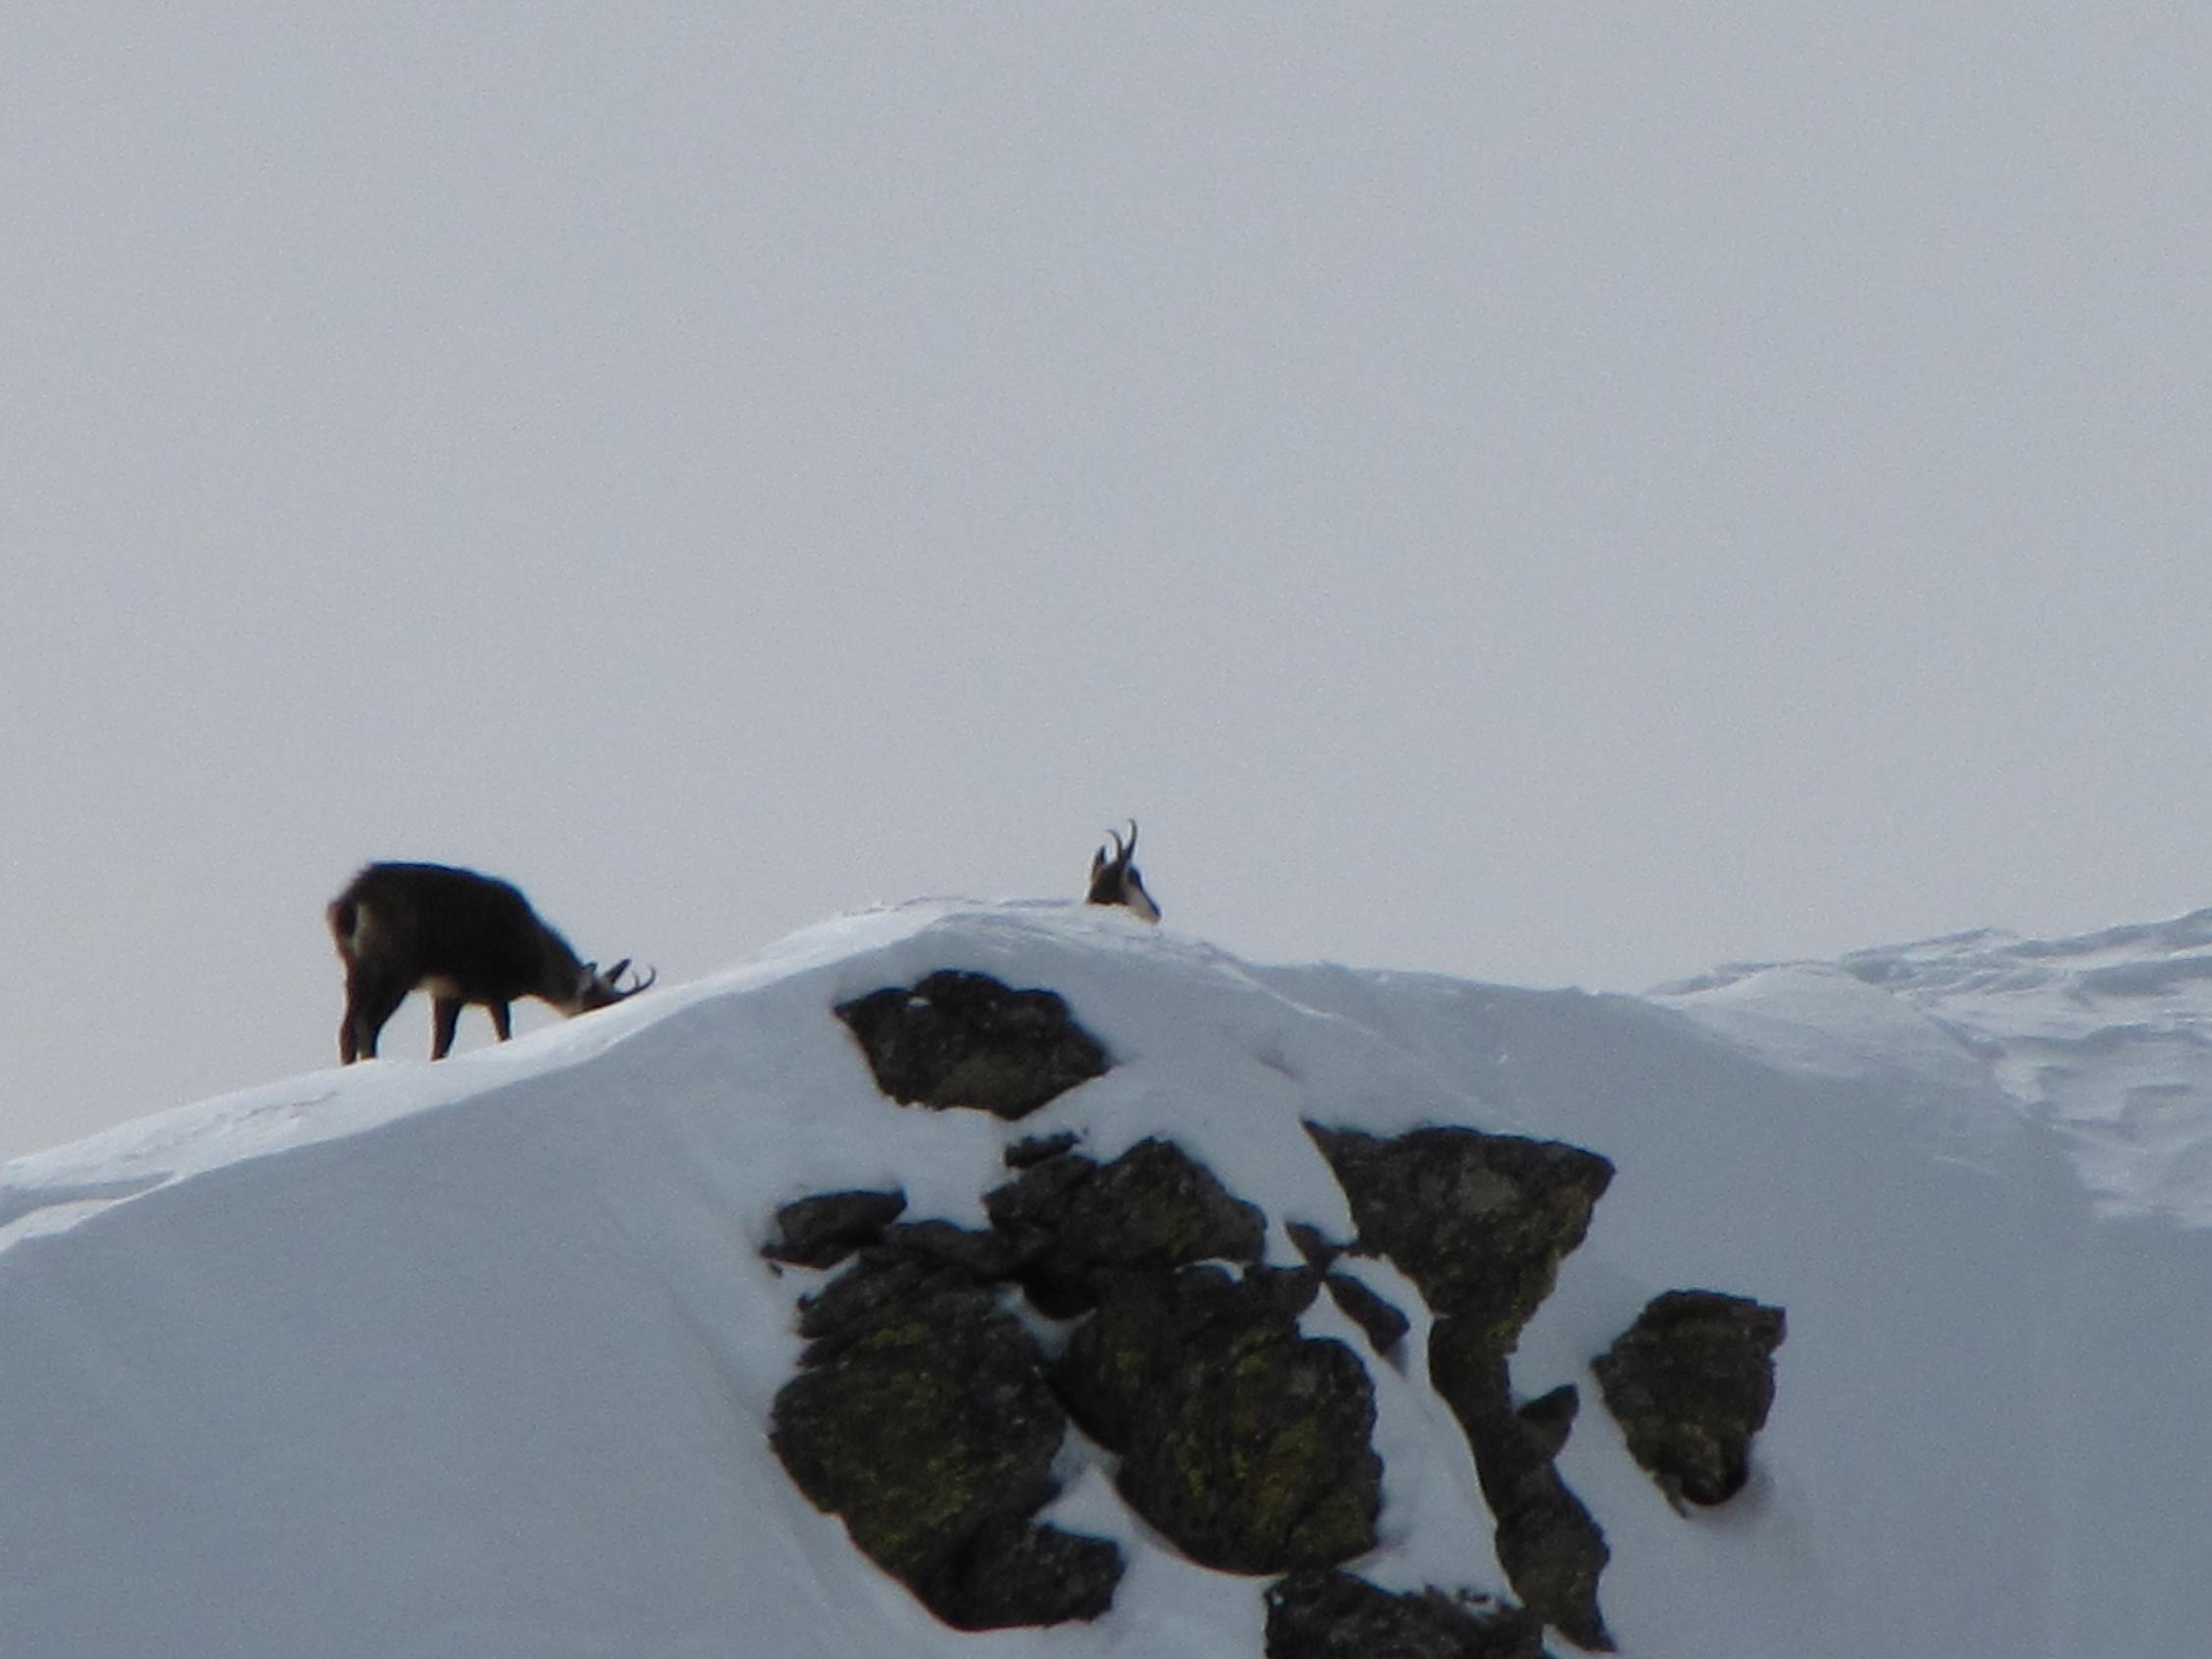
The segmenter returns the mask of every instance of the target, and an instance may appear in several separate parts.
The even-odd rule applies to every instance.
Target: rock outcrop
[[[774,1234],[762,1253],[772,1259],[800,1266],[829,1267],[840,1262],[865,1244],[881,1242],[886,1228],[905,1208],[906,1197],[900,1192],[850,1191],[812,1196],[782,1206],[776,1214]]]
[[[1415,1282],[1434,1313],[1429,1344],[1430,1378],[1466,1432],[1495,1527],[1494,1547],[1516,1594],[1580,1645],[1600,1651],[1612,1646],[1597,1601],[1598,1579],[1609,1555],[1601,1529],[1553,1467],[1574,1408],[1531,1420],[1515,1408],[1507,1362],[1526,1321],[1551,1291],[1561,1260],[1580,1244],[1613,1171],[1608,1160],[1577,1147],[1461,1128],[1425,1129],[1392,1139],[1309,1123],[1308,1131],[1328,1160],[1350,1202],[1362,1252],[1384,1257]]]
[[[1121,1456],[1116,1484],[1133,1509],[1195,1561],[1224,1571],[1258,1574],[1330,1565],[1372,1549],[1380,1499],[1380,1461],[1371,1448],[1374,1395],[1365,1366],[1341,1342],[1301,1336],[1296,1320],[1318,1292],[1320,1276],[1311,1269],[1258,1269],[1237,1277],[1214,1265],[1193,1265],[1173,1272],[1120,1274],[1107,1283],[1096,1313],[1078,1328],[1052,1377],[1077,1420],[1101,1444]]]
[[[1430,1381],[1461,1424],[1475,1458],[1479,1482],[1495,1523],[1493,1540],[1500,1564],[1514,1589],[1530,1607],[1582,1647],[1604,1652],[1613,1646],[1598,1604],[1599,1578],[1610,1556],[1601,1528],[1558,1473],[1553,1460],[1564,1445],[1573,1416],[1573,1395],[1555,1390],[1526,1408],[1515,1409],[1505,1357],[1490,1349],[1484,1326],[1446,1315],[1432,1325],[1430,1347]]]
[[[1785,1311],[1745,1298],[1706,1290],[1677,1290],[1655,1297],[1607,1352],[1591,1363],[1608,1409],[1622,1427],[1630,1452],[1672,1501],[1714,1506],[1737,1494],[1749,1479],[1749,1443],[1765,1422],[1775,1392],[1773,1354],[1786,1336]]]
[[[1343,1247],[1332,1242],[1310,1224],[1293,1222],[1288,1227],[1289,1236],[1308,1262],[1323,1275],[1322,1282],[1336,1308],[1359,1325],[1374,1351],[1396,1368],[1403,1369],[1402,1343],[1411,1325],[1405,1313],[1357,1276],[1333,1268],[1344,1253]]]
[[[1351,1204],[1361,1253],[1384,1257],[1414,1281],[1432,1310],[1474,1325],[1477,1339],[1498,1354],[1510,1353],[1522,1326],[1550,1292],[1561,1260],[1583,1241],[1593,1206],[1612,1179],[1612,1164],[1592,1151],[1560,1143],[1453,1127],[1423,1129],[1393,1139],[1308,1123],[1307,1130],[1330,1164]]]
[[[1441,1126],[1390,1138],[1308,1122],[1307,1131],[1345,1193],[1358,1236],[1347,1244],[1284,1217],[1305,1266],[1265,1266],[1269,1219],[1173,1143],[1152,1138],[1102,1163],[1068,1132],[1016,1142],[1004,1155],[1012,1177],[982,1197],[988,1230],[905,1219],[899,1192],[824,1193],[779,1209],[766,1256],[841,1273],[802,1305],[803,1367],[777,1397],[772,1441],[799,1487],[946,1622],[968,1630],[1094,1617],[1109,1603],[1122,1567],[1116,1545],[1038,1524],[1071,1421],[1112,1456],[1115,1486],[1136,1516],[1194,1561],[1225,1572],[1285,1576],[1268,1591],[1268,1654],[1284,1659],[1540,1659],[1545,1625],[1587,1649],[1611,1647],[1596,1592],[1608,1552],[1601,1528],[1556,1472],[1581,1401],[1572,1383],[1519,1401],[1509,1364],[1523,1326],[1548,1294],[1614,1172],[1606,1158],[1562,1143]],[[1300,1322],[1324,1289],[1377,1356],[1398,1366],[1411,1320],[1345,1264],[1348,1254],[1388,1259],[1418,1290],[1430,1312],[1426,1376],[1465,1431],[1495,1526],[1496,1554],[1521,1607],[1461,1591],[1396,1595],[1338,1569],[1376,1544],[1382,1468],[1372,1442],[1375,1386],[1355,1344],[1306,1334]],[[1781,1311],[1713,1292],[1662,1296],[1593,1367],[1636,1455],[1674,1496],[1715,1503],[1743,1484],[1746,1447],[1770,1405]],[[903,1102],[973,1106],[1015,1119],[1107,1066],[1106,1052],[1051,990],[1010,989],[979,974],[944,972],[838,1005],[885,1092]],[[1072,1324],[1050,1358],[1030,1332],[1033,1314]]]
[[[1016,1251],[1025,1287],[1038,1309],[1053,1317],[1069,1317],[1096,1303],[1103,1284],[1120,1275],[1166,1270],[1209,1259],[1257,1264],[1264,1253],[1267,1220],[1260,1208],[1235,1198],[1202,1165],[1169,1142],[1149,1138],[1106,1165],[1067,1150],[1026,1164],[1015,1180],[985,1195],[985,1207],[994,1227]]]
[[[1433,1588],[1418,1593],[1393,1593],[1343,1571],[1307,1571],[1281,1579],[1267,1594],[1267,1659],[1542,1659],[1539,1622],[1527,1611],[1449,1595]]]
[[[1014,990],[984,974],[947,970],[929,975],[910,988],[889,987],[836,1006],[835,1011],[859,1041],[882,1092],[902,1103],[982,1109],[1010,1120],[1021,1118],[1080,1083],[1105,1074],[1109,1064],[1104,1045],[1075,1022],[1063,998],[1050,990]]]
[[[1118,1546],[1034,1524],[1035,1513],[1057,1492],[1051,1469],[1064,1438],[1067,1417],[1044,1379],[1042,1355],[1022,1323],[999,1307],[995,1291],[962,1269],[888,1245],[866,1247],[852,1268],[804,1306],[799,1328],[810,1339],[799,1373],[777,1397],[770,1439],[795,1483],[817,1507],[841,1516],[854,1542],[955,1629],[984,1629],[1096,1617],[1108,1603],[1122,1569]]]
[[[773,1442],[798,1484],[819,1507],[842,1516],[856,1543],[960,1628],[1096,1616],[1120,1569],[1097,1552],[1113,1546],[1025,1525],[1053,1492],[1049,1470],[1065,1431],[1064,1400],[1093,1438],[1120,1455],[1116,1482],[1132,1508],[1194,1559],[1222,1570],[1259,1574],[1340,1562],[1373,1547],[1381,1466],[1370,1443],[1375,1405],[1365,1366],[1340,1343],[1302,1336],[1296,1318],[1320,1291],[1319,1271],[1259,1268],[1267,1222],[1177,1147],[1148,1139],[1106,1164],[1058,1147],[1023,1151],[1017,1177],[985,1197],[991,1231],[901,1220],[898,1194],[834,1193],[783,1206],[765,1255],[790,1262],[858,1258],[801,1311],[800,1332],[811,1339],[800,1375],[778,1395]],[[1090,1312],[1053,1365],[999,1300],[1010,1284],[1052,1318]],[[1031,1581],[1030,1568],[1078,1587],[1055,1597]]]

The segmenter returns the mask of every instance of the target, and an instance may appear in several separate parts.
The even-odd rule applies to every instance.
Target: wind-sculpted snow
[[[1328,967],[1257,968],[1169,931],[1075,907],[927,904],[829,923],[733,971],[440,1065],[396,1058],[183,1109],[0,1173],[0,1651],[86,1659],[702,1659],[733,1652],[866,1659],[1262,1653],[1267,1583],[1192,1566],[1133,1518],[1097,1455],[1073,1458],[1044,1523],[1117,1545],[1127,1569],[1098,1623],[968,1636],[942,1626],[796,1492],[767,1445],[772,1403],[799,1360],[793,1302],[821,1274],[760,1258],[779,1207],[814,1193],[903,1192],[902,1220],[982,1228],[1011,1142],[1073,1133],[1095,1159],[1167,1139],[1268,1214],[1267,1262],[1296,1265],[1287,1221],[1348,1240],[1353,1220],[1305,1122],[1388,1134],[1450,1123],[1575,1144],[1618,1171],[1511,1358],[1517,1394],[1584,1387],[1558,1472],[1605,1528],[1605,1622],[1631,1659],[2196,1653],[2212,1613],[2201,1549],[2212,1531],[2212,1420],[2199,1396],[2212,1367],[2212,1243],[2188,1162],[2212,1091],[2198,1069],[2205,919],[2037,946],[1985,936],[1716,980],[1648,999],[1526,990]],[[1714,1288],[1789,1311],[1774,1403],[1743,1491],[1716,1510],[1678,1516],[1631,1458],[1587,1370],[1659,1292]],[[1114,1064],[1022,1120],[901,1108],[883,1097],[834,1005],[947,968],[1057,991]],[[1418,1366],[1373,1364],[1374,1447],[1383,1466],[1376,1547],[1347,1567],[1383,1590],[1505,1591],[1467,1441]],[[1381,1259],[1340,1263],[1408,1316],[1405,1353],[1426,1353],[1432,1317],[1412,1282]],[[1322,1296],[1300,1328],[1365,1351],[1361,1329]]]
[[[1716,1028],[1753,1036],[1751,1023],[1765,1019],[1773,1030],[1796,1019],[1814,1033],[1800,1058],[1818,1050],[1835,1063],[1853,1040],[1881,1024],[1874,1051],[1905,1054],[1907,1024],[1926,1022],[1915,1063],[1927,1069],[1941,1041],[2002,1087],[2026,1116],[2055,1130],[2099,1204],[2116,1212],[2169,1217],[2194,1225],[2212,1225],[2212,910],[2162,923],[2122,927],[2073,938],[2037,941],[1985,931],[1848,955],[1831,969],[1805,965],[1737,970],[1676,990],[1668,999]],[[1838,982],[1853,986],[1862,1007],[1856,1021],[1834,1018]]]

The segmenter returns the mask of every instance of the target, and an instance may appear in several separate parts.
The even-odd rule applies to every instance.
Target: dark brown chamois
[[[568,1016],[614,1004],[653,984],[651,974],[623,989],[616,984],[630,964],[626,957],[605,972],[578,958],[562,936],[542,921],[513,884],[467,870],[427,863],[377,863],[363,868],[326,910],[329,925],[346,972],[346,1006],[339,1033],[341,1062],[376,1056],[379,1033],[408,994],[419,988],[433,996],[433,1061],[449,1054],[463,1005],[486,1005],[500,1042],[511,1037],[511,1002],[527,995],[540,998]]]
[[[1116,830],[1106,831],[1112,842],[1111,858],[1103,846],[1094,853],[1086,903],[1125,907],[1143,921],[1158,923],[1161,913],[1145,886],[1140,873],[1133,862],[1137,841],[1137,824],[1131,819],[1126,845]]]

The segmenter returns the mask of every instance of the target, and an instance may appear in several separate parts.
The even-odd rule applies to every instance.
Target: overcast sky
[[[2184,3],[1404,5],[615,4],[267,6],[15,1],[0,97],[0,1155],[332,1061],[341,990],[321,906],[366,858],[468,862],[515,878],[587,955],[634,954],[687,980],[839,910],[923,894],[1073,895],[1105,826],[1133,814],[1167,922],[1240,952],[1631,990],[1727,959],[1816,956],[1983,924],[2062,932],[2212,904],[2209,225],[2211,13]],[[386,1048],[417,1062],[426,1022],[410,1008]]]

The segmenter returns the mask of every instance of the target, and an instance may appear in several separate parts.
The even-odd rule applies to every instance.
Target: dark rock
[[[1480,1324],[1448,1315],[1435,1320],[1430,1339],[1430,1380],[1461,1423],[1475,1458],[1480,1484],[1495,1522],[1494,1541],[1499,1562],[1515,1591],[1533,1612],[1584,1648],[1604,1651],[1613,1647],[1597,1602],[1598,1580],[1610,1555],[1600,1527],[1560,1477],[1552,1461],[1565,1437],[1562,1415],[1571,1419],[1573,1408],[1556,1389],[1525,1413],[1513,1407],[1505,1359],[1492,1346],[1489,1331]]]
[[[1176,1273],[1125,1275],[1113,1281],[1098,1311],[1076,1329],[1052,1375],[1054,1385],[1083,1429],[1110,1452],[1128,1453],[1158,1413],[1163,1392],[1183,1386],[1187,1374],[1254,1348],[1302,1340],[1295,1321],[1317,1294],[1319,1276],[1308,1270],[1256,1268],[1241,1277],[1206,1264]]]
[[[1369,1445],[1374,1414],[1371,1384],[1360,1362],[1341,1343],[1309,1341],[1250,1349],[1224,1369],[1188,1376],[1123,1461],[1117,1484],[1134,1509],[1199,1564],[1229,1572],[1266,1573],[1344,1561],[1375,1547],[1380,1463]]]
[[[1109,1540],[1072,1533],[1051,1525],[1033,1525],[998,1522],[985,1526],[943,1580],[940,1611],[945,1622],[960,1630],[977,1631],[1096,1619],[1109,1607],[1123,1568],[1119,1547]]]
[[[1302,1337],[1295,1318],[1316,1293],[1319,1276],[1310,1269],[1253,1271],[1241,1280],[1213,1265],[1162,1273],[1118,1273],[1104,1282],[1099,1310],[1073,1336],[1053,1377],[1078,1419],[1103,1444],[1123,1454],[1116,1482],[1132,1508],[1194,1560],[1220,1570],[1258,1574],[1334,1564],[1374,1547],[1381,1464],[1369,1443],[1374,1419],[1372,1385],[1360,1361],[1340,1343]]]
[[[1032,1234],[1047,1238],[1057,1226],[1057,1218],[1076,1190],[1092,1179],[1102,1167],[1095,1159],[1068,1149],[1018,1166],[1016,1178],[985,1194],[985,1206],[994,1226],[1014,1234]]]
[[[1480,1325],[1498,1354],[1510,1353],[1521,1327],[1552,1288],[1560,1260],[1584,1239],[1592,1207],[1614,1173],[1608,1160],[1574,1146],[1459,1128],[1431,1128],[1390,1139],[1307,1124],[1349,1199],[1364,1253],[1385,1256],[1417,1284],[1431,1309]]]
[[[1451,1596],[1433,1588],[1418,1593],[1393,1593],[1340,1571],[1317,1570],[1295,1573],[1271,1585],[1267,1595],[1267,1659],[1542,1659],[1539,1623],[1525,1610]]]
[[[761,1253],[769,1258],[810,1267],[827,1267],[841,1260],[862,1245],[880,1242],[886,1226],[905,1208],[904,1193],[854,1191],[813,1196],[782,1206],[776,1211],[776,1232]]]
[[[1150,1138],[1103,1167],[1078,1153],[1062,1153],[1031,1166],[1014,1181],[986,1195],[984,1204],[995,1228],[1010,1241],[1023,1263],[1022,1282],[1041,1311],[1053,1317],[1069,1317],[1094,1304],[1101,1281],[1112,1273],[1162,1270],[1202,1260],[1258,1261],[1264,1252],[1266,1221],[1259,1208],[1231,1197],[1211,1172],[1170,1143]]]
[[[1548,1477],[1497,1529],[1494,1540],[1501,1568],[1531,1609],[1581,1648],[1609,1652],[1615,1648],[1597,1604],[1598,1578],[1609,1556],[1600,1527],[1547,1463]]]
[[[1392,1139],[1307,1124],[1349,1198],[1363,1252],[1383,1255],[1412,1279],[1436,1314],[1430,1336],[1430,1376],[1466,1432],[1494,1521],[1497,1554],[1515,1591],[1533,1612],[1586,1649],[1612,1646],[1597,1602],[1597,1582],[1609,1554],[1601,1530],[1551,1464],[1565,1434],[1558,1414],[1573,1407],[1553,1397],[1527,1418],[1513,1406],[1506,1363],[1524,1323],[1550,1292],[1562,1258],[1580,1244],[1613,1170],[1607,1159],[1570,1145],[1458,1128],[1426,1129]]]
[[[1020,1322],[998,1306],[996,1293],[956,1267],[878,1246],[803,1309],[800,1330],[813,1338],[798,1374],[777,1394],[770,1440],[794,1482],[817,1507],[841,1517],[855,1544],[908,1586],[944,1621],[967,1630],[1091,1616],[1105,1605],[1119,1571],[1119,1551],[1109,1542],[1037,1531],[1031,1518],[1056,1492],[1051,1470],[1067,1428],[1065,1413],[1043,1378],[1041,1354]],[[1084,1588],[1072,1589],[1058,1570],[1080,1565]]]
[[[1072,1132],[1062,1132],[1051,1135],[1028,1137],[1009,1145],[1002,1154],[1005,1165],[1011,1169],[1022,1170],[1072,1150],[1080,1143],[1080,1137]]]
[[[1410,1324],[1405,1314],[1364,1282],[1348,1273],[1328,1272],[1323,1281],[1335,1306],[1363,1329],[1376,1353],[1396,1365],[1399,1362],[1399,1350]]]
[[[1292,1242],[1309,1264],[1325,1271],[1344,1252],[1345,1246],[1329,1239],[1320,1228],[1305,1222],[1289,1222],[1286,1230]]]
[[[981,1281],[998,1281],[1012,1277],[1020,1265],[1017,1252],[1009,1240],[993,1231],[964,1229],[948,1221],[937,1219],[895,1224],[886,1230],[882,1243],[889,1249],[912,1258],[956,1266]]]
[[[816,1294],[800,1300],[797,1329],[811,1343],[799,1362],[804,1365],[825,1364],[836,1357],[840,1344],[864,1340],[878,1323],[906,1315],[957,1317],[980,1291],[971,1274],[928,1259],[875,1247],[862,1253],[859,1259]]]
[[[1750,1299],[1707,1290],[1667,1291],[1649,1303],[1629,1330],[1592,1364],[1606,1406],[1623,1429],[1630,1452],[1673,1500],[1717,1505],[1741,1490],[1749,1477],[1749,1444],[1767,1419],[1775,1389],[1772,1356],[1786,1335],[1785,1311]]]
[[[1103,1045],[1075,1022],[1062,998],[1049,990],[1013,990],[985,974],[946,970],[931,974],[911,988],[887,988],[836,1006],[835,1011],[858,1039],[882,1091],[903,1103],[979,1108],[1010,1120],[1021,1118],[1075,1085],[1106,1073],[1109,1064]]]
[[[1564,1448],[1579,1411],[1579,1391],[1573,1383],[1560,1385],[1547,1393],[1519,1407],[1517,1414],[1542,1456],[1553,1461]]]

